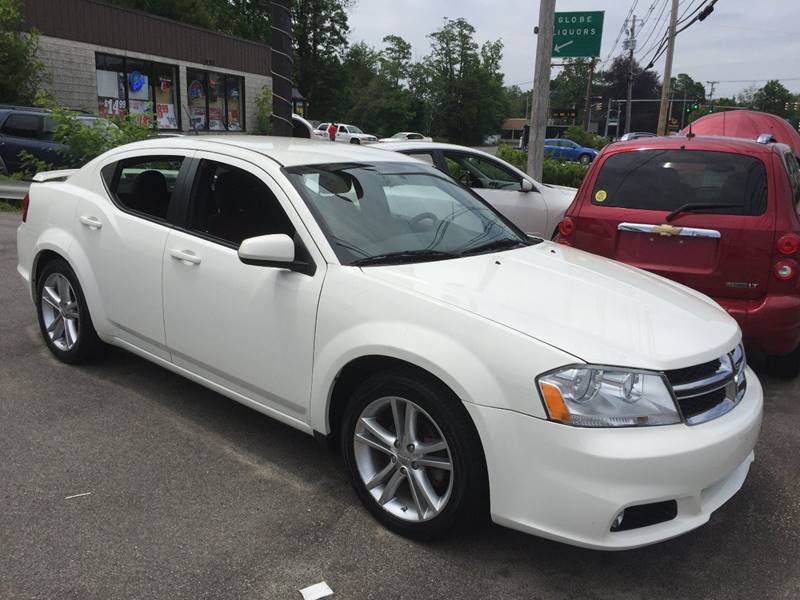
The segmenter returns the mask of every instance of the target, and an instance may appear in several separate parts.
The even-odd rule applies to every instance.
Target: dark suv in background
[[[63,158],[59,152],[61,145],[53,140],[55,128],[55,123],[47,110],[39,108],[0,105],[0,174],[12,173],[20,170],[21,166],[20,152],[25,151],[30,153],[36,158],[54,166],[63,166]],[[100,119],[89,115],[79,115],[78,120],[90,126]]]

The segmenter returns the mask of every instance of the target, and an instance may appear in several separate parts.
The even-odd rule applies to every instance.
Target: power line
[[[661,10],[658,17],[651,28],[649,33],[646,39],[641,46],[639,51],[637,52],[637,56],[646,55],[655,45],[655,44],[646,50],[643,49],[650,41],[653,35],[663,21],[665,15],[665,11],[669,0],[663,0]]]
[[[610,60],[614,52],[617,47],[622,36],[626,28],[626,26],[638,3],[638,0],[634,0],[622,25],[619,31],[616,39],[614,44],[608,54],[606,58],[599,67],[601,71]]]

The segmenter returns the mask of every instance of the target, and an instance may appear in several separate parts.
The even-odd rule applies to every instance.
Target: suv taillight
[[[800,237],[792,233],[781,236],[778,240],[776,246],[778,253],[784,256],[794,256],[800,249]]]
[[[22,217],[22,222],[26,222],[29,205],[30,200],[28,192],[26,193],[21,203]]]

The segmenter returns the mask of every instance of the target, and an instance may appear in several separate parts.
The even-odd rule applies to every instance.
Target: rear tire
[[[351,145],[352,144],[360,145],[360,140],[356,138],[352,138],[350,141]]]
[[[96,357],[103,351],[104,345],[95,331],[84,295],[73,270],[64,259],[57,259],[49,262],[43,267],[37,278],[36,301],[38,320],[41,332],[45,342],[50,350],[57,359],[67,364],[79,364]]]
[[[587,154],[584,154],[580,155],[579,160],[580,164],[584,165],[588,165],[591,161],[591,157]]]
[[[488,477],[482,447],[475,427],[459,399],[441,383],[409,369],[399,369],[376,374],[360,385],[346,409],[341,434],[342,452],[351,482],[364,505],[380,523],[398,534],[415,539],[428,540],[442,536],[452,529],[468,524],[473,527],[485,521],[488,514]],[[411,425],[406,424],[409,411]]]
[[[777,356],[767,356],[767,368],[770,373],[776,376],[787,379],[796,377],[800,372],[800,345],[795,350],[788,354]]]

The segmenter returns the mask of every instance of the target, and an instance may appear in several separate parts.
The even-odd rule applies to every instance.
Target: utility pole
[[[592,87],[592,83],[596,59],[592,58],[589,65],[588,70],[587,83],[584,118],[584,128],[588,133],[591,120],[591,108],[592,104],[591,99]]]
[[[539,21],[534,81],[532,93],[529,137],[528,144],[528,156],[527,173],[536,180],[541,181],[543,172],[544,154],[544,140],[546,136],[546,132],[549,98],[551,65],[555,15],[555,0],[540,0]]]
[[[715,89],[715,86],[721,81],[707,81],[706,83],[708,84],[710,89],[709,94],[708,100],[710,101],[713,97]]]
[[[661,136],[666,135],[667,125],[667,106],[670,93],[672,67],[674,52],[677,23],[679,0],[672,0],[672,5],[669,30],[668,35],[668,41],[665,64],[658,124],[657,134]]]
[[[273,135],[279,136],[292,137],[293,133],[292,114],[292,86],[293,60],[291,14],[291,0],[271,0],[271,63],[272,85],[273,92],[272,101],[273,112],[272,117]]]
[[[628,29],[629,36],[625,43],[629,52],[629,68],[627,92],[626,118],[625,123],[625,133],[630,132],[630,127],[632,108],[632,103],[634,76],[634,52],[636,45],[635,31],[636,27],[637,17],[633,14],[630,28]]]

